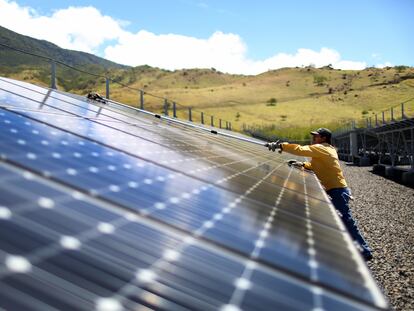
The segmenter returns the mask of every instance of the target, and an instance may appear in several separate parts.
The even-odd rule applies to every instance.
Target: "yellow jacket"
[[[304,167],[307,169],[313,170],[327,191],[334,188],[345,188],[347,185],[340,166],[337,153],[334,147],[327,143],[302,146],[296,144],[282,143],[281,147],[283,151],[299,156],[310,157],[312,158],[311,162],[304,162]]]

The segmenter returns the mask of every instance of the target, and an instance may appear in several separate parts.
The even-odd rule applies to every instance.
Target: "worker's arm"
[[[302,162],[298,161],[295,159],[290,159],[292,160],[288,160],[287,162],[289,166],[293,166],[299,168],[304,168],[308,170],[312,170],[312,167],[310,162]]]
[[[281,150],[295,155],[307,157],[318,157],[321,155],[321,151],[317,148],[317,145],[310,145],[302,146],[297,144],[282,143],[280,146]]]

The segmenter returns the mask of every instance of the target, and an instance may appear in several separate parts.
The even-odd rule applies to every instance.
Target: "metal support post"
[[[201,124],[204,124],[204,114],[205,113],[201,112]]]
[[[176,109],[176,102],[173,102],[173,117],[176,118],[177,118]]]
[[[166,98],[164,100],[164,115],[167,116],[168,116],[168,102]]]
[[[402,115],[402,119],[405,119],[406,118],[404,112],[404,103],[402,103],[401,106]]]
[[[375,116],[375,126],[378,127],[378,118],[376,113]]]
[[[52,60],[51,63],[51,89],[57,89],[56,82],[56,64],[54,60]]]
[[[394,111],[392,106],[391,109],[391,121],[394,121]]]
[[[214,127],[214,116],[211,116],[211,126]]]
[[[142,90],[140,90],[140,109],[142,109],[143,111],[144,107],[144,91]]]
[[[349,154],[352,158],[352,160],[358,156],[358,144],[357,133],[354,131],[350,133],[350,152]]]
[[[222,126],[222,121],[223,120],[219,119],[219,127],[221,130]]]
[[[391,166],[394,167],[396,163],[395,158],[396,160],[396,149],[394,137],[394,132],[391,132],[391,144],[390,148],[391,162]]]
[[[189,121],[192,122],[192,108],[190,107],[188,108],[189,116]]]
[[[411,156],[410,154],[411,160],[410,158],[411,162],[411,170],[414,170],[414,128],[412,128],[411,131]]]
[[[383,110],[382,113],[382,124],[385,124],[385,114]]]
[[[106,79],[106,99],[110,99],[110,94],[109,83],[110,81],[108,77],[104,78]]]

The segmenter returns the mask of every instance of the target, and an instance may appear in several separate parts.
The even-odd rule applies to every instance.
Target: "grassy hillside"
[[[361,120],[412,98],[406,105],[406,113],[414,116],[414,68],[406,68],[402,70],[397,68],[377,69],[372,68],[360,71],[350,71],[308,68],[293,68],[276,70],[256,76],[228,75],[209,69],[180,70],[172,72],[146,66],[127,69],[113,69],[109,72],[114,80],[133,88],[142,89],[151,94],[176,101],[180,107],[193,107],[193,120],[200,121],[199,112],[204,111],[206,120],[211,115],[231,122],[234,129],[239,130],[247,126],[260,130],[266,134],[301,139],[307,138],[309,129],[322,126],[337,129],[351,120]],[[104,80],[77,74],[72,76],[66,71],[64,80],[69,80],[63,86],[60,78],[58,82],[63,90],[84,94],[92,90],[105,94],[105,85]],[[48,70],[44,71],[33,68],[13,73],[0,70],[0,75],[45,85],[49,84]],[[137,106],[139,92],[111,83],[111,98],[126,103]],[[145,107],[150,110],[161,112],[163,103],[163,99],[145,95]],[[180,117],[186,118],[187,109],[178,112]]]
[[[136,106],[139,100],[138,91],[123,87],[118,82],[132,88],[141,89],[158,97],[145,96],[145,107],[150,110],[161,112],[164,97],[179,104],[179,117],[187,118],[187,111],[184,107],[193,107],[193,119],[199,121],[201,111],[205,112],[207,121],[210,115],[232,122],[232,127],[237,130],[249,127],[266,134],[301,139],[307,138],[309,129],[324,126],[335,130],[351,120],[360,120],[411,99],[406,105],[406,113],[414,117],[414,68],[402,66],[381,69],[371,68],[359,71],[335,70],[329,67],[319,68],[287,68],[271,71],[255,76],[233,75],[221,73],[213,68],[169,71],[147,66],[142,66],[133,68],[120,66],[89,54],[64,50],[50,43],[22,36],[0,28],[0,43],[7,42],[19,48],[56,58],[82,70],[108,76],[116,83],[111,83],[111,98],[126,103]],[[0,46],[0,75],[46,86],[50,85],[50,65],[38,60],[29,59],[22,53],[7,51]],[[92,90],[105,94],[105,80],[61,66],[57,66],[58,88],[83,95]]]
[[[158,96],[170,98],[181,104],[232,122],[233,128],[241,129],[244,125],[261,129],[269,135],[286,136],[297,139],[307,138],[308,129],[323,126],[337,129],[351,120],[361,120],[412,98],[406,105],[406,112],[414,116],[414,68],[397,67],[382,69],[371,68],[360,71],[335,70],[328,68],[317,69],[313,68],[291,68],[272,71],[256,76],[227,75],[211,70],[200,69],[170,72],[153,69],[147,74],[141,74],[131,86],[143,89]],[[137,104],[137,95],[115,86],[111,91],[112,97],[124,102]],[[153,98],[147,96],[146,101],[154,109],[161,109],[162,100]]]

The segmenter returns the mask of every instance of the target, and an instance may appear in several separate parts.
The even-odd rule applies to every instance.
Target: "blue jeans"
[[[351,211],[349,207],[349,201],[351,194],[349,188],[334,188],[336,189],[331,189],[327,191],[328,194],[331,198],[331,200],[336,209],[340,212],[342,221],[353,239],[353,240],[357,241],[362,248],[364,255],[371,254],[371,251],[367,243],[360,232],[354,219],[353,219]]]

